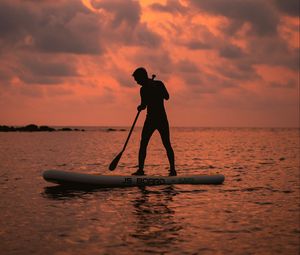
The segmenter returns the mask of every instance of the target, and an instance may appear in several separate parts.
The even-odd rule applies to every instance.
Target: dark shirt
[[[164,99],[167,100],[169,99],[169,95],[167,90],[163,83],[163,82],[155,80],[148,80],[148,83],[142,86],[140,90],[141,100],[141,104],[142,108],[147,107],[147,116],[150,117],[156,117],[160,118],[164,116],[166,116],[164,105]]]

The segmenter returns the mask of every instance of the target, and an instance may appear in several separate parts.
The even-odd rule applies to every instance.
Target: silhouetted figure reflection
[[[137,107],[138,111],[143,110],[147,108],[147,114],[145,122],[143,127],[141,140],[140,144],[139,155],[139,167],[137,171],[132,175],[144,175],[144,164],[146,156],[147,146],[152,135],[155,130],[159,132],[164,146],[166,150],[170,166],[170,170],[169,175],[174,176],[177,174],[175,169],[174,154],[170,141],[169,125],[166,112],[164,106],[164,100],[169,100],[169,95],[167,90],[162,81],[154,80],[155,76],[154,74],[150,80],[149,78],[146,69],[141,67],[134,70],[133,76],[135,80],[138,84],[142,86],[140,90],[141,104]]]
[[[183,227],[181,226],[180,222],[176,220],[174,208],[172,210],[173,199],[178,193],[172,186],[168,186],[161,189],[153,189],[146,187],[139,187],[140,191],[132,200],[132,203],[134,207],[133,215],[136,215],[136,225],[131,236],[137,240],[142,246],[137,250],[142,253],[151,250],[151,253],[156,254],[164,254],[173,249],[180,243],[180,231]]]

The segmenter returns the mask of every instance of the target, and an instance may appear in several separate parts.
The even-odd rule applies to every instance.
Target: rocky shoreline
[[[49,132],[58,131],[85,131],[84,129],[80,129],[74,128],[74,129],[67,127],[56,129],[48,126],[42,125],[43,126],[38,126],[34,124],[30,124],[25,126],[20,127],[16,127],[3,125],[0,125],[0,132],[38,132],[45,131]]]

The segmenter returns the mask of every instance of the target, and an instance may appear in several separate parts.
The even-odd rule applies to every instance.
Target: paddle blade
[[[117,166],[120,159],[122,155],[123,151],[119,153],[113,160],[110,164],[109,166],[109,170],[114,171]]]

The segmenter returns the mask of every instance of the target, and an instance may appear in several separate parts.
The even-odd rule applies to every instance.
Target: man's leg
[[[158,130],[161,136],[162,141],[167,153],[168,158],[170,166],[170,175],[177,175],[175,168],[175,161],[174,152],[172,148],[170,140],[169,127],[168,122],[167,122],[163,124],[165,125],[161,125]]]
[[[152,135],[155,130],[155,129],[149,120],[146,119],[146,120],[143,127],[140,145],[139,154],[139,169],[132,175],[143,175],[144,173],[144,164],[146,156],[147,146]]]

